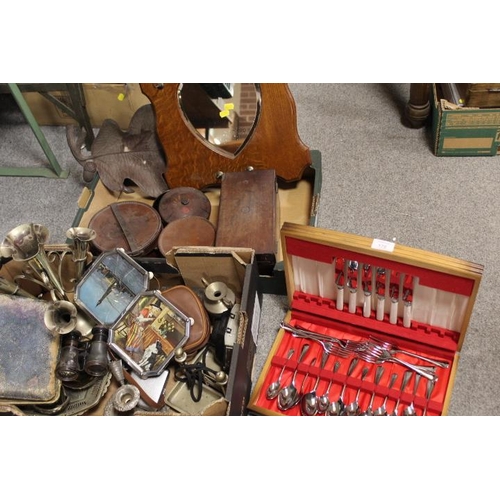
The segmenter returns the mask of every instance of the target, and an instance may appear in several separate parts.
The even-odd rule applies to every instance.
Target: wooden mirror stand
[[[193,129],[184,112],[179,98],[180,84],[176,83],[161,84],[141,83],[141,90],[150,100],[155,111],[157,132],[167,158],[167,167],[164,177],[170,189],[183,186],[199,189],[220,184],[221,176],[226,172],[244,171],[251,167],[255,169],[274,169],[278,177],[286,182],[300,181],[305,169],[312,164],[309,148],[302,142],[298,134],[295,102],[287,84],[278,83],[256,84],[260,104],[254,125],[248,137],[239,149],[234,153],[222,150],[207,141]]]

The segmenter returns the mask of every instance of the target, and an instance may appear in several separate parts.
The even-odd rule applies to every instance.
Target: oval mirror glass
[[[236,156],[243,148],[251,136],[257,120],[260,106],[260,95],[257,83],[183,83],[178,87],[179,105],[190,129],[212,149],[226,156]]]

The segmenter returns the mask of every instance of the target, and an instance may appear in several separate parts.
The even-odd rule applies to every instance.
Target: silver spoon
[[[428,404],[435,386],[435,380],[429,380],[427,384],[426,393],[426,405],[423,412],[422,416],[426,416],[427,414],[427,410]]]
[[[413,372],[409,370],[404,373],[399,395],[396,404],[392,413],[392,416],[397,416],[398,414],[398,410],[400,402],[401,396],[410,380],[413,373]]]
[[[387,415],[387,411],[386,406],[388,398],[388,393],[385,397],[383,402],[381,406],[375,410],[373,415],[376,416],[385,416]],[[390,380],[388,388],[391,390],[395,383],[397,378],[397,374],[393,373]]]
[[[320,396],[318,403],[318,413],[325,413],[330,403],[329,397],[329,393],[333,382],[333,378],[331,378],[327,388],[325,392],[322,396]],[[341,365],[342,364],[338,361],[334,364],[333,373],[337,373]]]
[[[359,399],[361,388],[361,384],[358,388],[354,401],[346,406],[344,414],[347,416],[357,416],[359,413]],[[365,367],[362,371],[361,378],[360,376],[361,382],[363,382],[369,371],[369,367]]]
[[[362,414],[364,416],[372,416],[374,415],[373,408],[373,404],[376,392],[375,388],[374,388],[368,405],[366,409]],[[380,366],[377,367],[374,380],[376,386],[380,385],[379,384],[384,371],[384,367],[380,365]]]
[[[406,416],[415,416],[417,415],[416,410],[414,406],[414,400],[417,393],[418,388],[421,378],[420,374],[415,374],[414,388],[413,391],[413,398],[411,403],[406,409],[405,407],[404,414]]]
[[[295,385],[295,381],[298,371],[298,364],[297,367],[294,371],[292,379],[289,385],[281,389],[278,395],[277,402],[278,408],[283,411],[287,411],[298,403],[299,399],[299,394],[297,389]],[[301,351],[298,361],[299,365],[301,363],[311,344],[304,344]]]
[[[326,415],[331,416],[337,416],[341,415],[344,409],[345,405],[343,401],[344,393],[348,382],[344,383],[338,400],[330,402],[329,406],[327,410]],[[347,375],[350,376],[359,362],[359,358],[353,358],[349,366],[348,370]]]
[[[305,390],[307,380],[309,376],[309,371],[307,371],[303,379],[301,384],[300,389],[297,394],[296,402],[295,404],[302,401],[303,395],[305,394],[304,390]],[[309,363],[309,368],[313,367],[314,366],[316,362],[316,358],[313,358]]]
[[[286,364],[282,368],[280,373],[276,381],[272,382],[269,386],[266,392],[266,397],[268,400],[272,400],[276,398],[281,388],[281,380],[283,376],[284,372],[286,368]],[[292,357],[294,353],[294,349],[290,349],[287,356],[287,361]]]
[[[317,414],[318,410],[319,398],[316,393],[320,380],[319,374],[312,390],[302,396],[301,401],[301,414],[304,416],[313,416]],[[329,355],[328,353],[323,353],[322,358],[320,365],[321,370],[323,370]]]

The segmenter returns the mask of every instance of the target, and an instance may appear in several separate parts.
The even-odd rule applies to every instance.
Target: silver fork
[[[386,362],[391,362],[399,364],[421,375],[427,379],[437,381],[437,376],[435,373],[435,367],[418,366],[400,359],[391,355],[389,351],[385,350],[386,351],[372,350],[368,349],[368,350],[356,352],[356,356],[365,361],[371,363],[380,364]]]
[[[318,343],[322,346],[323,350],[325,353],[334,355],[338,357],[347,358],[351,353],[342,348],[335,345],[333,342],[320,340],[316,338],[305,336],[298,334],[293,334],[292,332],[292,336],[299,338],[305,338]]]
[[[394,345],[388,342],[380,340],[374,337],[370,337],[374,345],[381,348],[389,351],[391,355],[404,354],[426,362],[442,368],[449,368],[449,363],[444,361],[440,361],[435,359],[426,357],[412,352],[401,349]]]
[[[345,342],[335,337],[324,334],[319,333],[293,326],[283,321],[280,324],[280,328],[284,329],[284,330],[296,335],[301,336],[305,338],[312,338],[321,340],[326,341],[334,342],[342,348],[345,348],[346,344]]]
[[[280,327],[294,336],[297,337],[313,340],[322,344],[324,349],[328,349],[330,354],[335,354],[342,357],[346,357],[350,354],[357,351],[359,349],[364,349],[367,342],[365,341],[343,340],[330,336],[291,326],[291,325],[281,321]]]

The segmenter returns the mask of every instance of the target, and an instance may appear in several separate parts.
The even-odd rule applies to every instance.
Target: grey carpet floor
[[[303,142],[322,154],[322,187],[317,226],[370,237],[396,241],[402,244],[472,261],[485,265],[485,271],[459,362],[449,415],[500,415],[499,366],[500,344],[498,306],[495,301],[500,285],[500,264],[497,260],[500,243],[499,197],[500,157],[436,157],[432,152],[429,126],[421,129],[408,129],[401,122],[402,111],[409,96],[409,84],[301,84],[289,84],[297,105],[299,133]],[[83,186],[80,167],[69,152],[63,127],[43,127],[47,139],[63,169],[70,173],[66,180],[17,177],[0,177],[0,237],[23,222],[38,222],[50,228],[52,242],[64,242],[66,230],[72,225]],[[23,120],[15,121],[9,102],[2,98],[0,102],[0,166],[31,166],[45,161],[43,154]],[[264,295],[254,375],[258,376],[287,306],[285,296]]]

